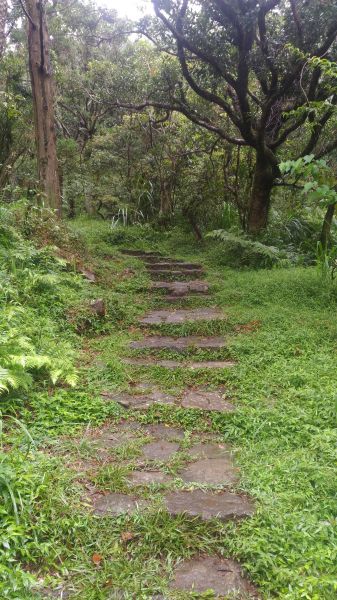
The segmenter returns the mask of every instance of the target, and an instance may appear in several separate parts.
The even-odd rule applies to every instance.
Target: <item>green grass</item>
[[[1,597],[22,600],[40,598],[37,582],[46,587],[63,584],[73,599],[104,600],[123,590],[125,599],[146,599],[163,592],[167,598],[180,597],[167,591],[167,583],[176,561],[200,552],[214,552],[239,559],[261,592],[262,599],[303,600],[334,600],[337,595],[337,518],[336,451],[337,433],[336,350],[337,344],[336,287],[321,280],[314,268],[237,272],[218,265],[222,261],[211,240],[200,246],[180,231],[159,235],[146,228],[112,232],[105,223],[83,220],[72,224],[87,242],[91,266],[98,275],[98,284],[82,286],[73,292],[69,307],[59,303],[53,332],[76,356],[79,378],[76,387],[54,386],[38,378],[29,392],[21,391],[3,399],[3,415],[16,415],[35,439],[35,448],[18,424],[5,419],[0,466],[17,504],[17,515],[10,495],[3,490],[0,583]],[[152,500],[150,508],[131,517],[100,518],[90,515],[83,485],[65,459],[92,460],[83,438],[87,428],[130,417],[149,423],[162,422],[179,425],[189,432],[216,432],[235,449],[241,472],[239,489],[251,495],[256,504],[256,515],[240,523],[203,522],[185,517],[171,518],[160,507],[160,488],[139,492]],[[117,248],[123,246],[159,250],[164,254],[204,263],[215,294],[211,303],[223,307],[228,318],[222,323],[203,323],[185,326],[163,326],[154,330],[170,335],[225,334],[229,345],[223,353],[197,352],[197,358],[229,356],[238,362],[234,368],[213,374],[207,371],[189,372],[181,369],[174,373],[160,368],[136,369],[124,364],[123,357],[130,354],[128,342],[139,337],[136,319],[148,309],[161,305],[146,292],[148,279],[141,261],[120,255]],[[229,399],[237,405],[235,414],[210,414],[166,406],[153,406],[144,414],[128,412],[103,399],[99,392],[126,390],[130,381],[150,380],[166,391],[204,383],[226,385]],[[100,489],[126,491],[125,479],[138,452],[132,445],[124,449],[117,464],[99,465],[90,478]],[[104,297],[109,310],[104,322],[89,322],[81,333],[75,332],[81,316],[72,310],[93,297]],[[56,322],[70,309],[73,321],[57,329]],[[131,531],[132,539],[125,544],[121,535]],[[91,558],[96,552],[102,557],[98,565]],[[197,299],[188,305],[198,306],[202,300]],[[185,599],[197,596],[183,594]]]

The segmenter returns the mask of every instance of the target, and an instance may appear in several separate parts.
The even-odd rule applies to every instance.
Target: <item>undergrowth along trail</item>
[[[69,347],[69,358],[77,353],[78,381],[74,387],[52,386],[49,377],[38,377],[28,392],[21,388],[2,400],[4,420],[2,468],[8,491],[3,508],[3,564],[10,565],[1,572],[3,598],[45,598],[48,589],[68,590],[70,597],[97,600],[113,597],[114,590],[124,589],[125,598],[150,598],[167,590],[167,581],[176,560],[207,552],[238,558],[264,598],[328,600],[336,597],[336,400],[334,381],[337,325],[333,316],[336,306],[336,289],[323,283],[314,269],[300,269],[236,272],[218,265],[216,253],[207,247],[197,247],[175,232],[164,237],[149,233],[141,243],[142,230],[111,232],[106,224],[82,221],[74,224],[89,248],[90,266],[98,278],[95,284],[84,283],[75,275],[67,285],[74,290],[70,301],[59,298],[58,312],[47,315],[57,337]],[[252,518],[236,523],[204,523],[181,516],[173,519],[164,511],[99,519],[91,514],[83,499],[86,486],[95,485],[104,490],[123,491],[129,466],[138,453],[137,441],[121,450],[125,467],[98,466],[87,436],[97,428],[136,416],[100,395],[104,392],[113,394],[127,390],[131,380],[145,381],[144,371],[126,366],[124,358],[130,355],[129,342],[140,336],[136,321],[150,308],[148,275],[139,260],[122,255],[117,249],[134,245],[147,250],[157,250],[183,259],[204,262],[215,296],[210,303],[222,307],[228,318],[223,322],[181,325],[180,329],[161,324],[157,333],[188,335],[226,335],[226,349],[218,351],[217,358],[230,358],[238,364],[226,372],[193,372],[183,369],[173,372],[155,366],[145,376],[165,392],[178,391],[195,384],[226,385],[226,398],[235,404],[236,412],[220,414],[169,406],[152,406],[136,419],[148,423],[164,422],[201,435],[215,433],[236,449],[236,461],[240,467],[241,489],[255,499],[256,511]],[[103,298],[108,306],[105,320],[95,319],[86,308],[91,298]],[[198,351],[198,360],[207,360],[211,355],[208,350]],[[194,309],[206,303],[197,297],[188,304]],[[175,352],[162,351],[162,358],[177,359]],[[44,315],[41,296],[35,314]],[[55,288],[46,292],[46,306],[55,292]],[[28,326],[37,341],[36,322]],[[163,308],[163,300],[159,299],[151,308]],[[133,535],[127,543],[122,538],[126,531]],[[156,502],[156,488],[150,493],[151,501]],[[41,331],[41,346],[49,338]]]

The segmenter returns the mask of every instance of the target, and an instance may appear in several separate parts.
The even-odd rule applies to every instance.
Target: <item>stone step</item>
[[[171,369],[189,369],[193,370],[204,369],[225,369],[233,367],[236,363],[233,361],[215,361],[183,362],[172,360],[161,360],[136,358],[132,359],[126,358],[128,359],[124,359],[124,363],[138,367],[159,367]]]
[[[245,576],[240,564],[228,558],[221,558],[217,556],[206,556],[202,555],[184,561],[178,564],[173,573],[173,579],[170,585],[170,589],[199,594],[203,594],[211,590],[216,597],[229,597],[238,600],[248,600],[259,597],[257,591]]]
[[[152,251],[137,250],[129,249],[120,249],[122,250],[118,250],[123,254],[128,256],[141,257],[149,258],[154,257],[154,258],[162,256],[160,252]]]
[[[159,281],[151,283],[151,290],[155,290],[162,289],[170,293],[171,296],[178,296],[176,297],[184,296],[191,293],[198,294],[207,294],[209,290],[209,283],[202,281],[196,280],[194,281]]]
[[[159,262],[157,263],[152,263],[147,265],[147,269],[150,271],[163,270],[167,269],[168,270],[193,270],[191,271],[198,270],[203,270],[202,265],[193,263],[166,262]]]
[[[226,347],[226,340],[222,337],[211,337],[191,336],[175,338],[176,337],[162,336],[154,336],[152,337],[148,337],[142,340],[131,342],[129,348],[135,350],[141,350],[145,349],[149,350],[154,349],[156,350],[161,349],[182,352],[189,349],[221,349]]]
[[[147,255],[142,257],[142,260],[147,263],[151,264],[152,263],[166,262],[170,263],[174,262],[175,263],[180,264],[184,262],[184,260],[182,259],[173,258],[165,256],[159,256]]]
[[[150,279],[155,280],[162,278],[173,278],[171,279],[182,278],[199,279],[205,272],[201,269],[190,270],[184,269],[176,269],[172,270],[168,269],[160,269],[153,271],[149,271]]]
[[[155,388],[147,390],[140,388],[137,394],[137,389],[132,393],[127,392],[116,394],[104,394],[104,396],[119,403],[125,408],[136,410],[144,410],[155,404],[160,404],[178,406],[185,408],[195,408],[208,411],[217,412],[233,412],[235,409],[234,405],[227,401],[223,396],[223,390],[216,391],[212,391],[198,388],[186,390],[180,395],[167,394]]]
[[[187,309],[173,310],[167,309],[152,311],[147,314],[138,321],[140,325],[179,324],[194,322],[205,321],[222,320],[226,319],[226,315],[220,308],[208,308]]]
[[[138,510],[147,507],[149,503],[145,500],[124,494],[111,492],[113,493],[101,494],[95,494],[92,500],[94,514],[101,516],[106,516],[111,515],[116,516],[121,515],[126,513],[131,514]]]
[[[205,521],[215,518],[225,521],[251,516],[254,512],[253,505],[250,499],[244,496],[225,491],[217,492],[196,489],[191,491],[175,491],[167,493],[164,498],[165,506],[171,516],[175,516],[185,514],[191,517],[198,517]]]

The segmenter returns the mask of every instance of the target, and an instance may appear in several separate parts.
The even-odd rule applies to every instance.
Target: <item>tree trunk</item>
[[[257,156],[253,183],[248,214],[247,227],[247,232],[254,235],[260,233],[267,227],[271,198],[272,187],[276,177],[275,167],[265,155]]]
[[[61,210],[62,206],[56,147],[56,140],[54,110],[55,93],[49,54],[49,38],[45,15],[44,0],[25,0],[28,23],[28,40],[29,62],[32,90],[37,157],[39,182],[41,190],[45,195],[48,206],[56,211],[57,216],[61,217]]]
[[[324,217],[320,240],[324,249],[327,249],[329,242],[331,228],[332,222],[334,216],[336,205],[336,203],[329,205],[326,211],[325,217]]]
[[[0,60],[4,52],[6,44],[6,27],[7,15],[8,5],[7,0],[0,0]]]

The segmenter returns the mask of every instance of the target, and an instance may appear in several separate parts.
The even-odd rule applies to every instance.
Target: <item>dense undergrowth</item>
[[[27,231],[8,217],[1,230],[1,313],[1,357],[3,392],[1,399],[3,417],[0,474],[1,507],[0,596],[20,600],[42,598],[44,588],[64,584],[71,597],[92,600],[114,598],[121,589],[125,598],[147,599],[166,591],[167,577],[176,559],[207,551],[234,556],[242,562],[264,598],[281,598],[285,600],[333,600],[337,595],[336,480],[336,438],[337,400],[335,386],[337,326],[335,316],[337,296],[335,283],[322,279],[316,268],[282,268],[259,271],[234,271],[222,265],[221,246],[211,239],[201,245],[179,230],[158,234],[149,227],[111,230],[106,223],[79,219],[56,239],[45,224],[45,239],[60,248],[38,249],[37,244],[27,239]],[[204,382],[226,385],[228,397],[238,405],[234,414],[204,416],[200,411],[153,407],[140,419],[180,424],[190,431],[216,431],[235,447],[242,474],[240,488],[256,499],[256,516],[238,524],[203,523],[183,517],[172,519],[162,510],[108,520],[90,516],[77,463],[91,456],[85,442],[85,430],[128,414],[112,402],[106,403],[100,393],[126,389],[130,381],[150,379],[166,390]],[[204,262],[215,293],[210,302],[224,307],[228,317],[226,322],[165,329],[174,334],[225,332],[229,343],[224,355],[237,360],[237,366],[229,373],[185,372],[168,373],[161,368],[131,370],[123,361],[129,340],[140,336],[134,321],[150,304],[145,269],[139,261],[119,254],[119,246],[159,250],[165,254]],[[122,490],[124,472],[115,468],[95,474],[94,483],[104,489]],[[108,313],[103,320],[91,316],[87,302],[97,297],[105,299]],[[96,273],[97,282],[91,285],[75,272],[74,265],[84,253],[83,265]],[[132,530],[133,539],[127,546],[121,542],[121,533]],[[76,256],[69,254],[69,234],[76,246]],[[95,553],[102,557],[98,564],[91,559]],[[65,466],[65,457],[76,466]]]

